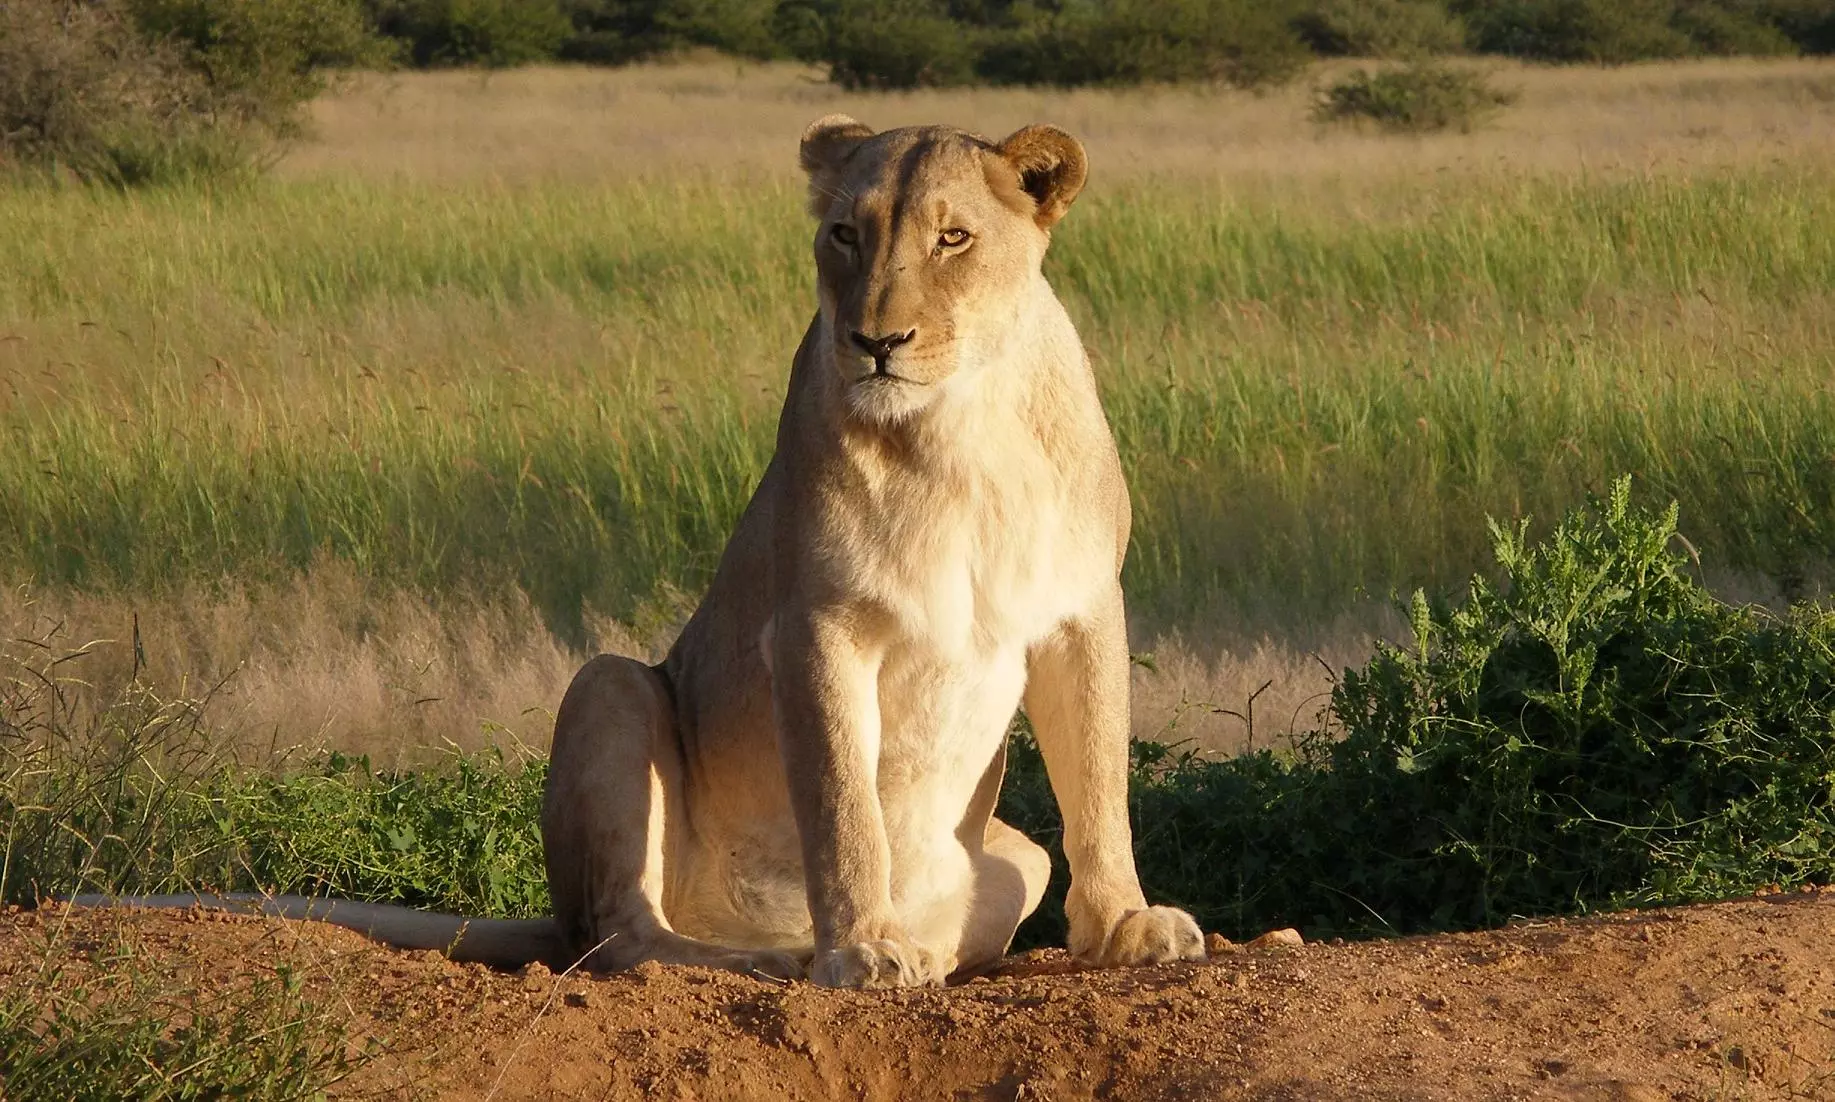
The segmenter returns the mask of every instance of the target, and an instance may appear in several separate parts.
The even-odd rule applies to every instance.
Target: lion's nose
[[[850,336],[854,343],[874,360],[876,370],[883,373],[888,359],[895,349],[913,340],[916,332],[914,328],[902,332],[876,337],[870,337],[859,331],[851,331]]]

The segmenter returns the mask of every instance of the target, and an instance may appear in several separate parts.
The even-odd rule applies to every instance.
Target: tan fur
[[[808,128],[801,149],[811,188],[819,309],[796,355],[775,456],[729,544],[708,594],[665,662],[654,669],[626,659],[598,659],[580,673],[559,713],[543,824],[558,924],[569,945],[614,968],[649,959],[748,967],[843,986],[925,985],[996,960],[1042,893],[1049,866],[1042,849],[991,817],[1004,765],[1004,733],[1023,696],[1065,818],[1072,951],[1094,964],[1135,964],[1200,956],[1201,934],[1186,913],[1146,905],[1134,870],[1126,810],[1128,663],[1119,577],[1130,514],[1116,451],[1078,335],[1039,270],[1050,234],[1084,182],[1084,152],[1062,130],[1030,126],[999,144],[941,126],[873,133],[850,118],[831,115]]]
[[[728,545],[707,595],[661,666],[602,655],[578,672],[558,711],[542,823],[554,922],[467,927],[457,917],[348,906],[328,916],[393,943],[446,944],[453,957],[504,963],[526,958],[612,970],[650,960],[724,967],[847,987],[929,985],[994,963],[1043,894],[1050,867],[1044,850],[993,816],[1005,764],[1005,731],[1023,699],[1063,815],[1071,950],[1087,963],[1128,966],[1202,956],[1201,931],[1186,912],[1146,905],[1134,867],[1126,803],[1129,667],[1119,575],[1129,535],[1129,503],[1113,441],[1079,336],[1040,271],[1050,232],[1084,183],[1084,152],[1054,127],[1029,126],[999,144],[947,127],[906,128],[878,134],[842,115],[813,123],[801,142],[814,213],[818,310],[796,354],[774,457]],[[307,900],[265,903],[268,913],[320,915]]]

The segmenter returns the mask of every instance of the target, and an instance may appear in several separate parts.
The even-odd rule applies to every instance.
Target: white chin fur
[[[907,382],[867,381],[849,384],[844,398],[849,412],[863,421],[881,424],[896,424],[918,413],[934,399],[933,387]]]

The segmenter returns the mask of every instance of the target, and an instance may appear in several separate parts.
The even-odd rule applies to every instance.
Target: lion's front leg
[[[877,680],[879,656],[860,645],[849,617],[812,612],[774,622],[771,645],[772,689],[781,751],[801,845],[816,951],[810,971],[812,981],[826,986],[881,988],[940,984],[955,964],[913,942],[893,910],[891,857],[877,785],[877,750],[880,738]]]
[[[1203,934],[1190,914],[1172,907],[1146,905],[1134,863],[1127,806],[1129,661],[1119,586],[1095,614],[1071,621],[1030,652],[1024,707],[1033,725],[1064,824],[1063,842],[1072,875],[1066,905],[1070,928],[1069,949],[1081,960],[1102,966],[1127,966],[1203,957]]]

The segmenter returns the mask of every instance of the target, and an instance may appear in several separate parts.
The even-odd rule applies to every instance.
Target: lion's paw
[[[802,979],[808,974],[810,958],[807,953],[800,955],[787,952],[760,950],[732,954],[721,962],[726,969],[743,974],[770,980],[783,981]]]
[[[810,980],[821,986],[877,989],[942,985],[951,965],[943,957],[908,940],[900,938],[855,943],[818,953],[810,969]]]
[[[1098,963],[1105,967],[1139,966],[1181,960],[1203,959],[1205,955],[1203,935],[1195,920],[1185,911],[1165,906],[1151,906],[1125,914],[1110,933]]]

